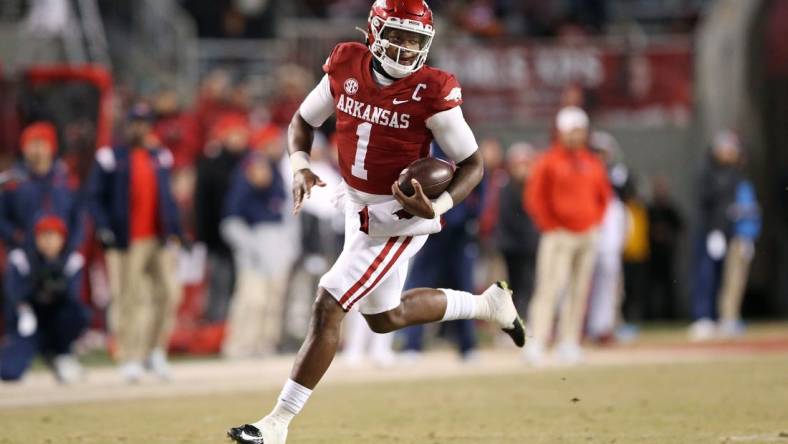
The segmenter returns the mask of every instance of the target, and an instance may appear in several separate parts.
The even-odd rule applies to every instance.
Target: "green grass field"
[[[464,377],[409,382],[346,384],[332,384],[317,390],[303,413],[291,426],[289,443],[363,444],[374,443],[498,443],[619,443],[690,444],[730,442],[788,443],[788,356],[763,356],[697,363],[569,368],[501,375]],[[225,442],[224,431],[229,426],[248,421],[267,411],[276,396],[275,390],[233,396],[226,394],[158,400],[123,401],[40,408],[26,407],[0,410],[0,444],[41,443],[62,444],[73,443],[188,444]]]

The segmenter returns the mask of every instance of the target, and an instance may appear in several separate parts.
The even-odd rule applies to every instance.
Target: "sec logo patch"
[[[345,90],[348,95],[352,95],[356,94],[359,88],[359,84],[357,80],[354,78],[348,78],[344,83],[344,88]]]

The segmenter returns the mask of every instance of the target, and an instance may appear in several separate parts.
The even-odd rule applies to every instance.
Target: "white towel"
[[[415,236],[432,234],[441,231],[442,225],[440,218],[426,219],[409,215],[395,199],[387,202],[366,205],[358,212],[361,223],[361,230],[371,237]]]

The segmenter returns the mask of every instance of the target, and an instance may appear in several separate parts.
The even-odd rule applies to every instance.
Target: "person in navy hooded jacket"
[[[78,250],[84,238],[83,231],[83,213],[77,191],[77,185],[64,162],[57,160],[58,143],[55,126],[47,122],[35,122],[24,129],[21,136],[21,150],[24,159],[4,174],[5,179],[0,196],[0,237],[9,249],[20,248],[31,248],[33,244],[33,227],[36,220],[44,214],[56,215],[65,222],[69,235],[63,250],[68,254]]]
[[[178,212],[171,189],[170,176],[173,158],[169,150],[159,144],[152,132],[151,122],[153,115],[147,105],[139,104],[131,108],[125,128],[125,143],[97,150],[87,189],[90,209],[95,222],[96,235],[105,250],[113,300],[110,312],[110,324],[116,339],[117,355],[123,377],[130,383],[138,382],[146,367],[164,380],[170,377],[166,356],[166,349],[180,296],[180,290],[176,277],[176,246],[182,235]]]
[[[405,289],[428,287],[436,287],[455,288],[462,291],[474,292],[473,270],[478,254],[477,236],[478,222],[483,207],[482,199],[486,191],[487,181],[483,179],[467,198],[443,215],[443,228],[439,233],[431,235],[422,249],[413,259],[410,273],[405,284]],[[453,328],[461,360],[471,360],[475,358],[476,336],[474,321],[469,319],[448,322]],[[405,328],[405,343],[404,350],[411,358],[423,351],[425,329],[422,324]],[[448,159],[437,144],[433,144],[433,156],[443,159]]]
[[[227,333],[223,346],[223,354],[230,359],[271,354],[275,352],[280,339],[283,319],[283,309],[288,273],[297,253],[293,247],[284,222],[284,212],[287,199],[283,177],[273,160],[259,150],[248,154],[234,172],[225,202],[224,215],[220,228],[221,234],[233,251],[237,272],[237,282],[229,311]]]
[[[5,340],[0,346],[0,381],[16,381],[22,378],[35,357],[40,354],[53,369],[58,380],[62,383],[76,382],[83,374],[82,368],[72,354],[72,345],[88,326],[88,311],[80,300],[80,294],[84,261],[81,255],[67,253],[65,245],[68,234],[65,222],[55,215],[45,215],[36,222],[33,229],[34,246],[30,248],[18,248],[10,251],[3,282],[7,297],[3,305],[4,315],[8,329]]]

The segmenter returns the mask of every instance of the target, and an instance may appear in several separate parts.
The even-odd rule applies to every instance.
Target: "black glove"
[[[191,236],[183,234],[178,236],[178,240],[180,244],[181,249],[189,253],[190,253],[194,247],[195,243]]]
[[[33,280],[34,284],[33,303],[39,306],[48,306],[56,303],[66,297],[68,289],[68,282],[61,264],[54,265],[44,265],[34,271]]]
[[[105,250],[114,248],[116,245],[116,238],[114,234],[111,230],[107,229],[100,229],[96,232],[96,236],[103,248]]]

